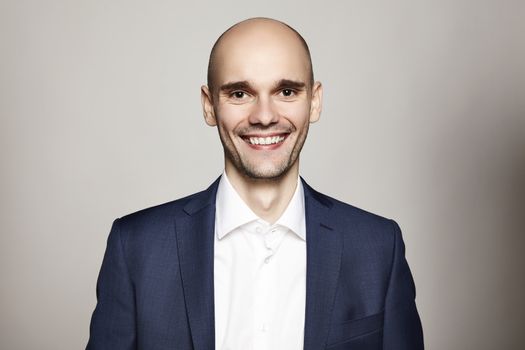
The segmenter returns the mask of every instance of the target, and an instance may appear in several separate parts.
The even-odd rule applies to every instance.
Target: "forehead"
[[[307,82],[310,73],[309,61],[306,50],[297,35],[289,29],[277,24],[234,28],[223,37],[216,53],[215,77],[218,84],[234,81],[251,81],[257,84],[269,83],[282,79],[290,79]]]

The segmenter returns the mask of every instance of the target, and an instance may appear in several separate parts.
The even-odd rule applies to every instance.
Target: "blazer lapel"
[[[333,204],[316,192],[302,180],[305,194],[306,235],[307,245],[306,305],[305,322],[304,350],[316,350],[323,349],[327,338],[330,325],[330,317],[335,295],[340,269],[343,247],[343,240],[341,234],[335,230],[330,223],[330,209]]]
[[[214,299],[214,234],[215,212],[215,199],[218,183],[218,178],[207,190],[195,195],[184,208],[185,214],[177,218],[175,223],[177,239],[178,251],[182,282],[190,329],[195,350],[215,350]]]

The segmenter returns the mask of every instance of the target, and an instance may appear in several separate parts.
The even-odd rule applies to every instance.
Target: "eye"
[[[290,89],[283,89],[281,92],[283,96],[288,97],[293,96],[294,92],[294,90]]]
[[[244,99],[242,98],[246,97],[246,93],[243,91],[235,91],[230,95],[236,99]]]

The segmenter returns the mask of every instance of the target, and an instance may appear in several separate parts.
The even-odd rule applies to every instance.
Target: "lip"
[[[253,149],[258,150],[273,150],[278,148],[283,145],[286,140],[290,134],[289,132],[279,132],[281,133],[258,134],[245,134],[241,136],[241,137],[246,144]],[[269,137],[285,137],[282,141],[276,143],[270,144],[253,144],[248,140],[251,138],[266,138]]]
[[[287,132],[275,132],[273,133],[264,134],[252,133],[244,134],[241,136],[244,140],[244,138],[257,137],[262,137],[260,138],[279,136],[285,136],[285,137],[291,133]]]

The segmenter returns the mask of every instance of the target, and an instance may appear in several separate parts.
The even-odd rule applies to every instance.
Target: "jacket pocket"
[[[354,320],[350,320],[340,323],[335,323],[331,325],[327,344],[329,347],[352,340],[352,339],[369,334],[371,336],[382,337],[382,332],[384,317],[384,313],[382,312],[376,314]]]

